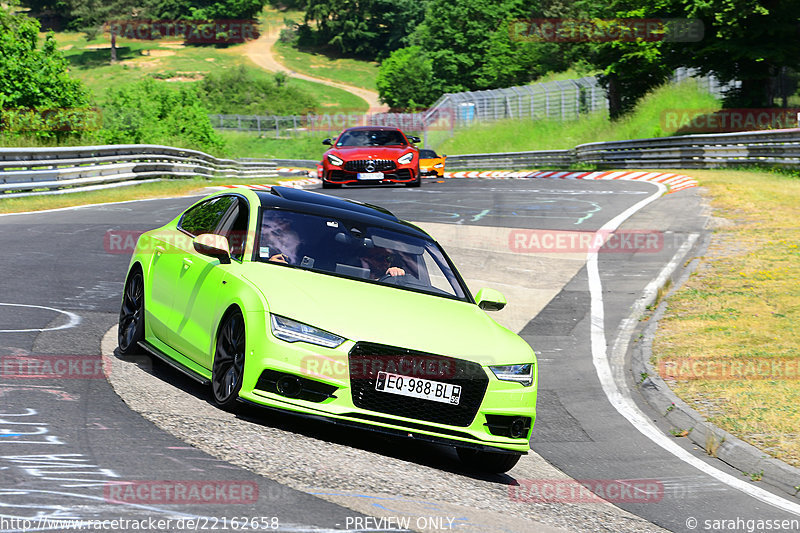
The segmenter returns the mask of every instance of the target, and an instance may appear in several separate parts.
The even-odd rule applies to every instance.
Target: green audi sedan
[[[380,207],[312,192],[276,186],[264,191],[246,187],[230,188],[203,198],[163,227],[142,234],[134,251],[125,283],[118,330],[119,351],[122,355],[146,351],[209,387],[218,406],[229,410],[244,402],[381,433],[454,446],[463,462],[471,468],[492,472],[508,472],[528,450],[536,411],[537,371],[535,353],[525,341],[493,320],[486,311],[500,310],[507,302],[499,292],[485,288],[472,295],[450,259],[429,234]]]

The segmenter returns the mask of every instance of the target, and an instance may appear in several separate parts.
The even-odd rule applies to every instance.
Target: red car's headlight
[[[409,164],[413,160],[414,154],[413,152],[410,152],[403,155],[397,160],[399,164]]]
[[[342,165],[344,161],[340,158],[330,153],[327,157],[329,162],[334,165],[336,166],[340,166]]]

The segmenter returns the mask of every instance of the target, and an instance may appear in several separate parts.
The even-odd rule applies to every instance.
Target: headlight
[[[342,344],[345,339],[337,335],[291,319],[277,315],[271,314],[271,329],[274,336],[287,342],[305,342],[330,348],[335,348]]]
[[[533,364],[527,363],[528,364],[506,365],[490,366],[490,368],[498,380],[517,382],[527,387],[532,385],[533,381]]]
[[[444,165],[442,163],[438,163],[434,165],[433,168],[443,168]]]
[[[340,166],[343,164],[343,160],[340,158],[330,153],[327,157],[329,162],[334,165],[336,166]]]
[[[413,159],[414,153],[412,152],[408,152],[410,153],[405,154],[399,158],[397,160],[399,164],[409,164]]]

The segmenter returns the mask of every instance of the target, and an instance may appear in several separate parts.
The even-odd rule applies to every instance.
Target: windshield
[[[353,221],[310,214],[266,209],[262,216],[258,247],[258,259],[271,264],[301,268],[362,281],[389,285],[404,289],[466,300],[465,290],[452,270],[443,252],[434,242],[383,228],[367,226]]]
[[[396,130],[353,130],[346,131],[341,135],[336,144],[338,146],[401,146],[407,144],[401,132]]]
[[[438,158],[437,154],[433,150],[423,149],[424,150],[420,150],[420,155],[418,156],[422,159],[431,159]]]

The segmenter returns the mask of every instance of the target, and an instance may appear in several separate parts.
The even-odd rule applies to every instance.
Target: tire
[[[421,178],[419,177],[413,182],[409,182],[411,183],[406,184],[406,187],[421,187]]]
[[[212,375],[211,384],[214,403],[223,409],[230,410],[236,405],[243,381],[246,344],[245,322],[241,313],[238,309],[225,315],[219,330],[212,368]]]
[[[325,189],[333,189],[340,188],[340,185],[334,184],[324,181],[322,183],[322,188]]]
[[[119,354],[128,355],[142,353],[138,343],[145,338],[144,315],[144,281],[141,269],[137,266],[130,272],[125,284],[119,318],[118,337]]]
[[[521,456],[521,454],[480,451],[467,448],[457,448],[457,454],[464,465],[473,470],[488,473],[501,474],[509,471],[517,464]]]

